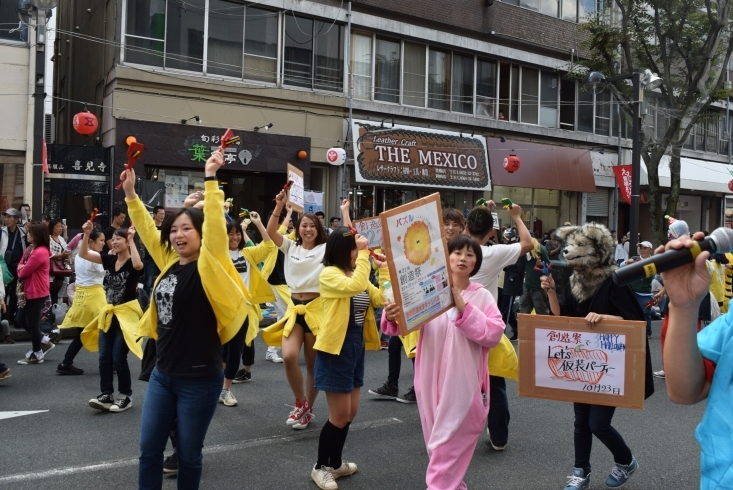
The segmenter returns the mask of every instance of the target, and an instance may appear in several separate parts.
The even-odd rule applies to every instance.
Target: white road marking
[[[48,410],[40,410],[36,411],[10,411],[0,412],[0,420],[6,419],[39,413],[48,412]]]
[[[138,457],[89,465],[60,468],[39,472],[22,473],[0,477],[0,487],[4,484],[37,480],[54,477],[85,473],[134,466],[138,465]],[[203,454],[213,454],[275,444],[320,437],[320,430],[298,432],[291,436],[278,436],[259,438],[233,443],[204,447]],[[356,431],[404,423],[399,419],[390,416],[389,418],[354,423],[350,427],[350,431]],[[26,414],[36,412],[14,412]]]

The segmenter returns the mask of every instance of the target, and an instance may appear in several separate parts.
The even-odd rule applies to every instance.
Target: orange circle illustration
[[[415,265],[420,265],[426,262],[431,257],[431,245],[429,229],[426,223],[420,221],[414,223],[408,227],[404,237],[404,243],[405,255],[409,262]]]

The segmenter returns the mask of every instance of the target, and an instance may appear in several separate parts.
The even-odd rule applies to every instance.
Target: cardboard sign
[[[303,213],[305,208],[304,193],[304,177],[303,172],[288,162],[287,167],[287,180],[292,181],[292,183],[287,193],[288,195],[288,201],[292,204],[293,210],[299,213]]]
[[[359,234],[366,237],[369,241],[369,249],[382,248],[384,244],[381,219],[378,217],[358,220],[353,222],[354,227],[356,228]]]
[[[391,280],[396,302],[402,306],[401,314],[397,321],[402,335],[419,328],[429,321],[451,308],[454,304],[451,288],[452,282],[447,245],[444,235],[440,195],[436,193],[426,197],[384,212],[379,215],[382,225],[383,239]]]
[[[519,314],[518,318],[519,332],[519,395],[564,401],[640,409],[644,408],[646,345],[645,336],[646,322],[615,320],[604,320],[590,330],[584,318],[561,317]]]

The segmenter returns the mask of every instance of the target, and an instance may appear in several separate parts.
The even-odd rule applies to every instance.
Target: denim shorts
[[[347,331],[340,353],[336,355],[318,351],[315,364],[315,388],[320,391],[350,394],[355,388],[363,387],[365,364],[365,345],[363,335],[363,327],[352,326]]]

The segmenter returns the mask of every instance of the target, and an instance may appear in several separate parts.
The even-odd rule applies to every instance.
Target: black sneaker
[[[374,390],[370,389],[369,394],[375,395],[380,399],[384,399],[393,400],[397,399],[398,395],[398,387],[389,383],[390,382],[385,382],[383,386]]]
[[[61,339],[62,338],[60,329],[56,329],[52,330],[49,334],[49,340],[54,344],[58,344]]]
[[[90,407],[95,408],[93,409],[108,411],[115,402],[114,395],[112,394],[103,393],[92,399],[89,402]]]
[[[414,386],[413,386],[403,395],[396,398],[397,401],[402,403],[411,404],[417,403],[416,397],[414,389]]]
[[[62,362],[57,366],[56,373],[62,375],[81,375],[85,372],[82,369],[78,368],[72,364],[68,366],[64,366]]]
[[[109,409],[110,412],[121,412],[131,408],[131,400],[128,395],[121,399],[117,399],[112,405]]]
[[[240,369],[235,375],[234,379],[233,379],[232,383],[237,384],[242,383],[249,382],[253,379],[252,378],[251,372],[248,372],[243,369]]]
[[[163,466],[163,470],[164,474],[177,474],[178,470],[178,466],[177,453],[174,451],[171,456],[165,458]]]

